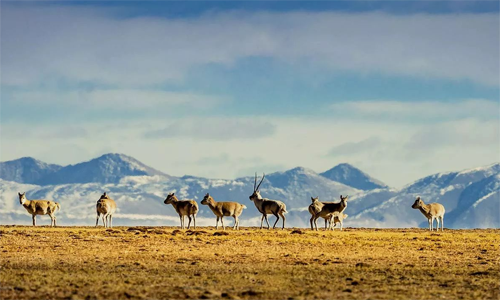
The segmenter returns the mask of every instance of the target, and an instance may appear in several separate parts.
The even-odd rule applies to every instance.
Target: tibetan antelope
[[[169,193],[163,204],[171,204],[179,215],[181,224],[181,229],[185,228],[184,216],[188,216],[189,221],[187,229],[191,228],[190,227],[192,218],[194,222],[194,229],[196,229],[196,215],[198,212],[198,205],[196,201],[192,200],[178,200],[174,193]]]
[[[437,223],[436,229],[438,232],[439,228],[439,223],[441,223],[441,232],[444,228],[444,220],[445,209],[443,205],[436,203],[425,204],[421,198],[417,197],[412,207],[414,209],[419,209],[424,216],[428,219],[429,226],[429,230],[432,231],[433,229],[434,219]]]
[[[98,222],[101,215],[103,220],[103,224],[105,228],[111,228],[112,226],[112,217],[113,215],[116,211],[117,207],[115,201],[112,199],[104,192],[103,194],[97,202],[96,207],[97,218],[96,219],[96,227],[98,226]]]
[[[319,201],[319,196],[315,198],[311,197],[311,200],[312,202],[308,208],[309,211],[311,215],[310,223],[311,227],[311,230],[317,229],[317,218],[314,217],[321,212],[323,205],[323,203]],[[325,217],[325,230],[326,228],[326,224],[327,220]],[[315,228],[314,226],[315,224]]]
[[[55,213],[60,210],[60,204],[56,202],[49,200],[27,200],[25,193],[18,193],[20,203],[32,216],[33,226],[36,226],[36,215],[49,215],[51,219],[51,226],[56,226],[56,218]]]
[[[223,222],[223,216],[232,216],[235,221],[233,229],[239,229],[239,217],[246,206],[242,204],[235,202],[217,202],[207,193],[201,202],[202,205],[208,205],[209,207],[216,216],[216,229],[218,229],[218,223],[220,218],[223,229],[224,231],[225,229]]]
[[[269,230],[270,226],[267,216],[268,214],[272,214],[277,217],[276,222],[274,223],[273,230],[281,217],[283,218],[283,225],[282,230],[285,226],[285,221],[286,219],[285,214],[287,213],[286,209],[286,205],[281,201],[275,200],[271,200],[266,198],[262,198],[260,193],[259,188],[265,177],[265,173],[263,176],[259,184],[257,186],[257,174],[255,174],[254,189],[253,194],[248,198],[253,201],[256,207],[262,215],[261,221],[261,225],[260,230],[263,226],[263,220],[265,219]]]
[[[330,220],[330,229],[331,227],[332,215],[334,212],[343,213],[347,205],[348,196],[344,196],[340,195],[341,200],[339,203],[329,202],[320,202],[318,197],[314,198],[310,198],[313,202],[310,207],[316,204],[316,209],[310,209],[309,211],[312,216],[310,221],[311,223],[311,229],[315,230],[313,229],[313,223],[315,224],[315,228],[317,231],[317,220],[320,216],[325,219],[325,231],[326,229],[326,222]]]
[[[340,230],[344,229],[343,228],[343,220],[347,218],[348,216],[347,214],[336,212],[334,212],[331,216],[329,220],[331,230],[334,230],[334,227],[336,227],[336,224],[340,224]],[[333,223],[333,227],[332,225]],[[326,222],[326,219],[325,220]]]

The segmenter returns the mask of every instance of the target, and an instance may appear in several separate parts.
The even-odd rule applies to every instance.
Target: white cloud
[[[358,142],[350,142],[335,146],[328,152],[328,155],[333,156],[348,156],[357,153],[365,152],[369,151],[373,151],[374,148],[380,145],[382,141],[377,137],[372,137],[365,139]]]
[[[227,97],[221,97],[185,92],[174,92],[158,90],[124,89],[95,89],[97,90],[85,91],[81,90],[77,91],[17,91],[8,97],[8,101],[29,105],[44,106],[66,106],[76,110],[89,109],[113,109],[114,111],[121,110],[131,110],[154,107],[158,109],[168,107],[188,107],[192,109],[205,109],[229,101]]]
[[[445,122],[437,125],[431,124],[424,126],[413,135],[411,136],[410,141],[405,145],[410,149],[423,153],[427,153],[444,147],[449,148],[451,154],[454,149],[476,147],[484,149],[488,147],[497,148],[500,156],[500,120],[482,120],[466,119],[458,122],[456,121]]]
[[[214,140],[254,139],[271,136],[275,133],[275,125],[267,121],[264,121],[259,118],[254,119],[236,118],[205,118],[203,119],[186,119],[174,121],[166,127],[158,129],[149,130],[144,133],[144,137],[149,139],[170,138],[190,138]]]
[[[481,99],[471,99],[467,100],[458,100],[451,102],[423,101],[415,102],[389,101],[382,100],[366,101],[358,101],[334,103],[330,107],[332,111],[340,115],[369,117],[378,119],[382,121],[385,119],[394,120],[412,120],[410,121],[420,120],[420,122],[429,120],[438,121],[446,121],[452,119],[474,118],[489,119],[498,119],[500,108],[500,102]]]
[[[59,80],[96,83],[135,87],[182,81],[186,74],[196,67],[211,64],[231,65],[245,57],[270,57],[286,62],[308,61],[336,70],[418,76],[426,78],[465,79],[488,85],[499,86],[499,14],[413,15],[392,15],[378,12],[369,13],[307,12],[270,13],[221,12],[190,19],[170,19],[146,17],[136,18],[114,18],[109,10],[86,9],[49,6],[26,7],[2,5],[2,83],[8,85],[26,85]]]

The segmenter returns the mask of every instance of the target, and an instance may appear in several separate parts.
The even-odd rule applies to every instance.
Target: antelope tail
[[[55,203],[57,208],[56,211],[60,211],[60,204],[57,202]]]

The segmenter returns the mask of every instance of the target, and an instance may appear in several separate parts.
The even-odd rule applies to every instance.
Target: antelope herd
[[[333,230],[339,223],[341,231],[343,227],[343,221],[349,216],[343,213],[347,207],[348,196],[340,195],[340,202],[325,202],[319,201],[319,197],[311,198],[312,202],[307,209],[311,215],[310,222],[311,230],[318,230],[317,219],[321,217],[325,220],[325,230],[329,229]],[[257,174],[255,174],[253,192],[249,197],[250,201],[254,202],[256,208],[262,214],[260,230],[265,218],[269,230],[270,226],[267,215],[271,214],[275,216],[276,220],[273,226],[274,230],[281,216],[283,220],[282,230],[285,228],[286,214],[287,212],[285,202],[261,197],[259,189],[265,178],[265,173],[257,185]],[[220,219],[223,230],[225,230],[223,216],[234,217],[234,230],[239,229],[239,218],[246,206],[237,202],[216,202],[208,192],[201,201],[201,205],[207,205],[216,217],[216,230]],[[56,226],[56,218],[55,213],[59,211],[61,207],[59,203],[49,200],[28,200],[25,193],[18,193],[20,203],[32,216],[33,226],[36,226],[36,215],[49,215],[51,219],[51,226]],[[164,204],[172,204],[180,219],[181,228],[185,230],[185,217],[188,217],[188,230],[193,220],[193,227],[196,228],[196,216],[199,210],[197,202],[191,199],[179,200],[173,192],[167,195]],[[438,203],[425,204],[421,198],[417,197],[412,207],[421,211],[428,220],[429,230],[433,230],[434,219],[437,223],[436,230],[439,230],[439,223],[443,232],[444,227],[443,221],[445,212],[444,206]],[[112,218],[117,209],[116,202],[104,192],[96,203],[96,228],[101,215],[105,229],[112,227]]]

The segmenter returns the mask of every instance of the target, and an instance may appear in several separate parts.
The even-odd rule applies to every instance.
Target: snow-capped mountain
[[[382,188],[387,188],[387,185],[378,180],[371,177],[367,174],[358,169],[351,165],[346,163],[342,163],[320,174],[321,175],[331,180],[345,184],[361,190],[370,190]]]
[[[21,183],[36,183],[41,179],[51,174],[56,172],[63,167],[55,164],[48,164],[30,157],[24,157],[19,159],[4,162],[0,162],[0,178],[4,180],[13,181]]]
[[[153,176],[155,175],[167,177],[169,176],[148,166],[127,155],[110,153],[91,160],[89,161],[63,167],[57,171],[39,179],[36,183],[40,185],[52,185],[74,183],[88,183],[92,182],[105,183],[118,183],[123,178],[129,176],[139,176],[146,175]]]
[[[118,154],[107,154],[89,162],[63,168],[53,174],[65,170],[66,184],[37,185],[11,181],[0,180],[0,219],[2,224],[31,224],[31,217],[19,203],[17,193],[27,191],[28,199],[51,199],[60,202],[62,208],[57,218],[61,225],[93,225],[95,221],[95,204],[104,190],[118,203],[118,212],[114,219],[116,225],[178,225],[178,217],[172,207],[162,203],[169,192],[176,192],[179,198],[201,200],[207,191],[218,201],[237,201],[247,206],[242,216],[242,226],[260,225],[260,214],[248,197],[253,192],[254,176],[249,176],[232,180],[203,178],[190,176],[172,177],[150,168],[130,157]],[[427,221],[420,212],[410,208],[418,194],[426,202],[440,202],[446,207],[445,226],[451,228],[500,227],[499,213],[500,205],[500,164],[456,172],[441,173],[425,177],[399,190],[385,187],[368,190],[356,189],[353,185],[360,187],[359,182],[353,182],[351,186],[328,178],[309,169],[299,167],[283,172],[267,174],[260,188],[263,197],[285,201],[287,208],[287,226],[308,227],[310,216],[307,210],[311,197],[319,196],[321,201],[338,201],[340,194],[349,195],[348,205],[345,212],[350,216],[345,222],[346,226],[361,227],[427,227]],[[198,225],[213,225],[215,220],[211,211],[201,204],[197,220]],[[49,219],[42,216],[39,224],[49,224]],[[46,178],[54,178],[52,173]]]
[[[358,226],[395,227],[427,227],[427,221],[418,210],[411,209],[412,204],[418,195],[427,203],[436,202],[443,204],[446,210],[444,221],[445,227],[454,228],[480,228],[489,227],[496,228],[500,227],[500,184],[499,179],[500,163],[487,166],[458,172],[439,173],[418,180],[398,191],[390,198],[371,208],[366,209],[356,214],[350,221]],[[357,200],[362,201],[371,196],[371,191]]]
[[[26,213],[23,207],[18,204],[17,192],[27,191],[28,199],[51,199],[61,203],[62,208],[58,218],[60,224],[74,224],[84,224],[91,225],[95,216],[95,204],[102,192],[106,191],[118,204],[118,214],[115,219],[117,225],[124,224],[175,225],[178,221],[178,217],[172,207],[162,204],[168,192],[175,192],[179,198],[201,200],[208,191],[216,201],[237,201],[248,206],[242,219],[248,225],[256,225],[260,223],[259,213],[249,198],[253,190],[254,176],[245,177],[232,180],[200,178],[191,176],[177,177],[166,177],[158,175],[153,176],[131,176],[123,178],[117,183],[85,183],[54,185],[47,186],[23,185],[14,182],[0,181],[0,189],[7,192],[0,194],[0,219],[5,223],[18,223],[29,224],[30,219],[26,217]],[[260,188],[263,197],[285,201],[290,212],[309,205],[311,195],[318,195],[324,199],[333,200],[334,195],[347,194],[355,194],[360,191],[351,187],[329,180],[310,170],[302,168],[297,168],[284,172],[280,172],[267,175]],[[212,212],[206,207],[200,204],[200,212],[198,216],[198,223],[208,225],[214,222]],[[288,225],[301,226],[305,224],[297,215],[291,213],[287,219]]]

